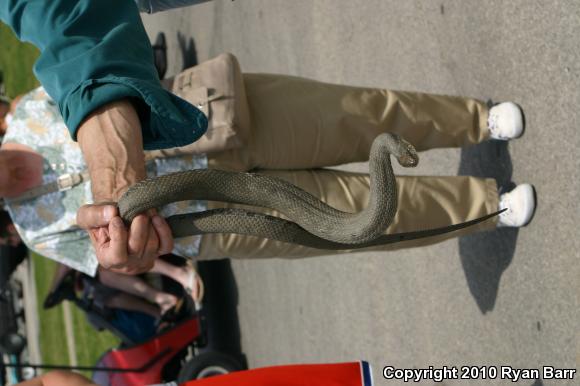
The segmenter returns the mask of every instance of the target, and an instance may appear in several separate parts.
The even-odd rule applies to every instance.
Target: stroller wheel
[[[231,372],[239,371],[245,369],[238,362],[238,361],[229,355],[214,351],[210,351],[201,354],[191,359],[184,364],[181,369],[178,376],[178,382],[184,382],[192,380],[202,379],[214,376],[227,374]]]
[[[23,336],[16,332],[10,332],[1,337],[0,338],[0,353],[7,354],[18,355],[23,351],[26,346],[26,340]]]

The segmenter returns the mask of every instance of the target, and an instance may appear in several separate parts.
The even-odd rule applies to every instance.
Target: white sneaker
[[[508,209],[499,215],[498,227],[519,227],[526,226],[531,220],[534,214],[536,206],[536,203],[534,187],[530,184],[520,184],[508,193],[505,193],[500,196],[499,209],[501,210],[506,208]]]
[[[494,106],[489,110],[488,127],[492,138],[498,140],[506,140],[518,138],[523,134],[524,128],[524,119],[522,109],[514,103],[510,102],[504,102]]]

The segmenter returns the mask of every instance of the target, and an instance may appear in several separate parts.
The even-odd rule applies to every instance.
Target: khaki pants
[[[371,144],[377,135],[384,132],[397,133],[413,144],[419,151],[437,148],[466,146],[484,141],[490,136],[487,127],[488,108],[483,102],[465,98],[334,85],[288,76],[257,74],[245,74],[244,79],[252,121],[252,131],[243,148],[225,151],[209,155],[209,164],[212,168],[242,171],[252,170],[285,179],[313,194],[332,206],[344,211],[358,212],[367,204],[369,192],[369,175],[331,170],[316,169],[345,163],[367,161]],[[496,211],[498,207],[498,195],[495,180],[461,176],[437,177],[408,177],[397,177],[398,194],[398,213],[386,233],[396,233],[443,226],[470,220]],[[230,234],[215,234],[202,236],[199,259],[228,258],[301,257],[340,253],[342,251],[325,251],[249,236]],[[374,250],[388,250],[426,245],[463,234],[495,227],[497,220],[488,220],[480,225],[445,235],[370,248]],[[209,208],[230,207],[242,207],[240,205],[209,202]],[[277,215],[273,210],[259,209],[265,213]]]

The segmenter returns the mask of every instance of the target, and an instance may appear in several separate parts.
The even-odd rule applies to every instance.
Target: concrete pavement
[[[366,253],[291,261],[232,261],[239,298],[238,309],[242,346],[251,367],[282,363],[341,361],[365,358],[373,364],[376,384],[398,384],[382,379],[382,366],[411,367],[479,365],[510,365],[516,368],[578,367],[580,243],[575,221],[578,217],[580,94],[580,3],[561,1],[480,1],[308,0],[223,0],[143,18],[152,40],[158,30],[166,32],[169,48],[169,75],[177,73],[186,64],[230,51],[238,57],[244,71],[293,74],[330,82],[518,101],[525,109],[528,129],[524,137],[508,144],[488,143],[464,150],[439,150],[422,153],[421,166],[412,173],[431,175],[470,174],[497,178],[501,184],[532,182],[536,187],[540,203],[532,225],[522,230],[502,230],[449,241],[432,247],[388,253]],[[574,381],[543,380],[534,384],[556,385],[579,384]],[[475,381],[482,384],[507,384],[500,379]],[[349,170],[366,171],[366,164],[348,165]],[[517,384],[532,385],[534,380],[520,380]]]

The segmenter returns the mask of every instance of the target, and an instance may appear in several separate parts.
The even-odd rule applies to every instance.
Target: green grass
[[[67,347],[63,313],[61,305],[45,311],[42,306],[45,297],[49,291],[54,273],[56,269],[56,264],[41,256],[36,254],[32,254],[35,268],[35,281],[37,290],[38,308],[38,314],[40,331],[41,351],[44,364],[69,364],[69,359]]]
[[[2,71],[7,95],[12,98],[28,91],[38,86],[39,84],[32,71],[32,67],[39,55],[38,51],[33,45],[20,43],[16,38],[11,30],[4,24],[0,22],[0,71]]]
[[[77,308],[73,308],[72,312],[73,322],[73,329],[76,341],[77,358],[79,365],[94,365],[104,352],[111,348],[116,348],[119,344],[119,339],[107,331],[98,332],[87,323],[85,314]]]
[[[69,357],[62,305],[46,310],[42,309],[42,303],[50,288],[56,267],[56,263],[39,255],[32,253],[35,266],[35,275],[39,305],[38,306],[38,314],[40,325],[40,345],[44,364],[69,365]],[[87,323],[84,313],[73,305],[72,307],[73,330],[75,338],[78,365],[85,366],[94,365],[103,352],[118,345],[118,339],[108,332],[98,332]]]

